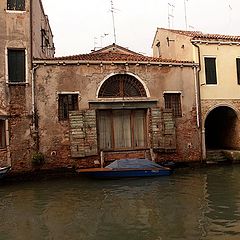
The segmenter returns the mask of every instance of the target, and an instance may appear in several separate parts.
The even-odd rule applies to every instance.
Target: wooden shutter
[[[25,82],[26,80],[26,76],[25,69],[26,71],[25,64],[25,50],[15,50],[9,49],[8,52],[8,74],[9,82]]]
[[[205,64],[206,83],[207,84],[217,84],[217,80],[216,67],[216,58],[212,58],[214,57],[210,58],[204,58]]]
[[[70,112],[69,116],[70,126],[70,132],[71,152],[71,156],[74,157],[83,157],[88,156],[97,155],[97,144],[96,123],[96,117],[95,110],[80,110],[82,111],[78,111]]]
[[[152,148],[156,150],[159,150],[164,148],[163,130],[162,125],[162,113],[160,108],[153,108],[151,109],[152,131]]]
[[[171,110],[165,109],[163,112],[163,121],[164,143],[164,147],[165,151],[171,151],[176,150],[176,139],[175,122],[173,116],[173,114]]]
[[[240,86],[240,58],[236,58],[236,62],[237,72],[237,82]]]
[[[167,152],[176,150],[176,139],[175,122],[172,111],[171,109],[166,109],[162,111],[161,110],[160,108],[153,108],[151,109],[152,129],[152,148],[156,151],[160,151],[164,152],[165,151]]]

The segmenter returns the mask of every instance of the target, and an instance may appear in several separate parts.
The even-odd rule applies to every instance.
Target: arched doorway
[[[98,132],[99,148],[102,150],[122,150],[137,149],[146,147],[147,141],[147,123],[146,119],[147,113],[147,107],[139,104],[143,100],[147,98],[147,93],[142,83],[138,79],[131,75],[127,74],[115,74],[104,81],[99,90],[98,97],[102,103],[107,99],[107,105],[99,109],[97,113],[98,124],[97,126]]]
[[[205,136],[206,148],[207,150],[216,149],[231,149],[238,148],[238,141],[237,126],[238,124],[236,111],[231,108],[227,106],[219,106],[212,110],[208,115],[205,121]]]

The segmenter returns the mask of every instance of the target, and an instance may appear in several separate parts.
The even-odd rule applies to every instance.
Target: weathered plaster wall
[[[47,156],[45,167],[59,167],[70,166],[76,164],[82,167],[93,163],[93,160],[100,158],[98,157],[85,159],[72,160],[70,156],[69,137],[69,126],[67,121],[63,122],[58,122],[58,105],[57,92],[73,92],[80,91],[79,109],[89,109],[89,100],[96,100],[96,93],[99,86],[103,79],[113,73],[132,73],[142,80],[148,88],[150,93],[150,98],[158,100],[158,106],[162,108],[164,103],[163,94],[164,91],[182,91],[182,103],[183,117],[176,120],[177,130],[177,153],[168,155],[158,154],[156,160],[167,160],[174,155],[174,160],[183,161],[200,160],[200,139],[198,130],[196,126],[195,95],[193,69],[190,67],[162,67],[144,64],[142,65],[130,64],[127,66],[124,64],[84,64],[80,65],[40,65],[36,74],[36,92],[38,101],[37,104],[39,119],[40,150]]]
[[[31,157],[28,150],[31,145],[30,127],[31,117],[29,116],[31,113],[31,75],[29,70],[31,65],[31,60],[30,55],[31,49],[30,40],[30,4],[29,0],[26,1],[26,11],[10,11],[6,10],[7,6],[7,1],[5,0],[0,2],[0,25],[1,27],[0,36],[0,108],[1,112],[4,112],[4,117],[8,118],[9,132],[9,139],[6,139],[10,146],[8,154],[10,157],[7,162],[7,147],[1,150],[1,159],[5,159],[3,165],[9,164],[10,159],[12,162],[12,167],[13,171],[21,168],[22,171],[28,165]],[[7,84],[7,48],[26,49],[26,70],[27,68],[26,77],[27,84],[19,85],[15,85]],[[21,164],[22,160],[25,163]]]
[[[236,58],[240,57],[239,50],[240,52],[240,46],[236,45],[221,45],[213,44],[215,45],[205,44],[200,44],[201,52],[201,62],[202,70],[200,73],[201,95],[201,99],[217,99],[221,100],[234,99],[240,99],[240,86],[237,79],[237,71]],[[204,57],[216,57],[217,84],[209,85],[211,84],[206,84],[205,68],[204,61]]]
[[[157,29],[156,35],[154,39],[152,47],[153,51],[153,55],[154,57],[158,57],[160,56],[167,59],[173,59],[189,61],[193,61],[193,50],[194,46],[191,43],[191,37],[182,35],[181,34],[177,34],[167,30],[158,28],[160,29]],[[159,47],[158,48],[157,43],[161,42]]]
[[[45,30],[45,32],[49,41],[50,47],[53,47],[53,36],[49,22],[47,15],[45,15],[43,7],[41,0],[33,0],[32,3],[32,17],[33,17],[32,21],[32,25],[33,45],[33,54],[34,58],[44,58],[53,57],[54,55],[54,49],[52,48],[47,48],[44,46],[42,46],[42,36],[41,29]]]

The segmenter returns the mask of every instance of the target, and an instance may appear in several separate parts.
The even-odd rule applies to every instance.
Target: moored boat
[[[82,175],[84,175],[96,178],[111,178],[142,177],[149,177],[164,176],[168,176],[173,172],[170,168],[162,166],[154,162],[147,159],[119,159],[121,160],[116,160],[104,168],[77,169],[79,170],[76,171]]]
[[[0,167],[0,178],[1,180],[4,176],[5,177],[6,174],[10,171],[11,167],[9,166],[5,167]]]

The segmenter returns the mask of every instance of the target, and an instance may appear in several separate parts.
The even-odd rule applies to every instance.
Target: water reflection
[[[80,179],[66,179],[0,186],[0,240],[17,239],[80,239],[89,240],[96,239],[100,240],[119,239],[157,240],[164,239],[239,239],[240,229],[240,195],[239,190],[240,166],[197,170],[181,170],[169,177],[145,179],[134,179],[103,181]]]

